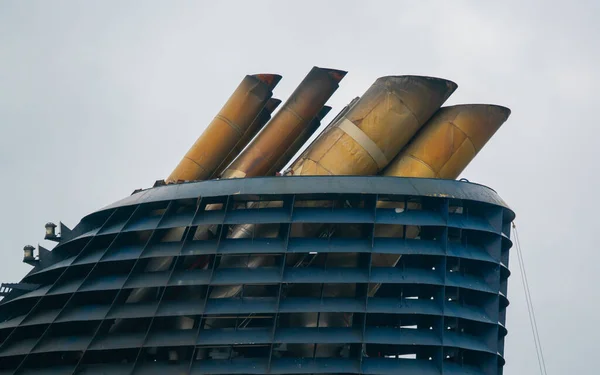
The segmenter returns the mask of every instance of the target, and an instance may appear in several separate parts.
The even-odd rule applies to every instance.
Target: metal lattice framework
[[[0,373],[98,374],[502,374],[504,347],[510,225],[515,216],[491,188],[460,181],[383,177],[282,177],[211,181],[162,186],[140,192],[85,217],[21,282],[39,286],[36,290],[7,295],[0,305]],[[273,235],[230,238],[230,227],[251,223],[276,229]],[[246,267],[222,268],[223,257],[246,257]],[[241,285],[239,292],[225,298],[215,298],[216,287]],[[397,237],[377,236],[385,226],[402,226],[404,235]],[[374,258],[382,256],[401,257],[394,267],[377,267]],[[148,270],[148,263],[157,259],[164,259],[169,267],[160,271]],[[202,239],[195,238],[199,227],[209,227],[213,235]],[[130,296],[142,289],[147,292],[142,300],[129,304]],[[253,259],[258,255],[269,261],[253,268]],[[346,265],[331,259],[355,259]],[[307,225],[319,230],[302,231]],[[406,235],[416,229],[417,236]],[[331,203],[314,205],[315,201]]]

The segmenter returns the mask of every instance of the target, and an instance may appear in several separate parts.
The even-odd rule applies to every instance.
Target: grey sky
[[[549,374],[591,374],[597,372],[598,302],[597,276],[600,253],[594,246],[600,206],[594,194],[600,188],[597,161],[600,157],[596,88],[600,86],[599,34],[600,1],[563,2],[551,7],[548,2],[391,2],[326,2],[305,0],[292,5],[288,2],[114,1],[0,1],[0,184],[0,248],[4,259],[0,263],[0,282],[18,281],[30,268],[21,263],[22,246],[42,242],[45,221],[63,221],[72,228],[82,216],[166,177],[246,73],[281,73],[284,77],[274,96],[285,99],[313,65],[350,71],[329,103],[334,107],[329,119],[353,97],[362,94],[379,75],[414,74],[437,76],[453,80],[460,86],[446,104],[481,102],[511,107],[512,116],[462,176],[492,187],[515,209]],[[505,375],[538,374],[534,349],[520,277],[513,252]]]

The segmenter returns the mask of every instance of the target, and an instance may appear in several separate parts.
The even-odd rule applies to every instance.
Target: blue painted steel
[[[135,194],[85,217],[22,282],[40,287],[8,294],[0,304],[0,374],[24,373],[143,374],[471,374],[493,375],[502,374],[505,327],[510,227],[514,214],[496,193],[487,187],[459,181],[381,177],[286,177],[211,181],[155,187]],[[264,224],[276,227],[276,237],[229,238],[229,229],[242,224]],[[220,268],[219,263],[224,256],[251,259],[259,254],[273,260],[256,268]],[[418,238],[378,237],[379,226],[418,227]],[[242,293],[230,298],[212,298],[210,292],[214,287],[242,284]],[[371,261],[376,254],[394,254],[401,257],[396,267],[376,267]],[[345,319],[326,320],[334,325],[314,327],[297,319],[338,314]],[[321,235],[298,236],[293,233],[305,223],[330,228]],[[328,265],[328,258],[358,255],[358,265]],[[377,208],[378,201],[413,202],[409,209]],[[153,272],[146,269],[149,260],[172,259],[167,268]],[[143,289],[152,291],[142,302],[126,303],[128,294]],[[311,208],[298,202],[323,199],[341,204]],[[278,201],[270,208],[247,208],[243,202]],[[211,229],[215,236],[194,240],[194,233],[199,227]],[[383,284],[375,295],[367,295],[368,285]],[[162,240],[180,228],[180,238]],[[326,294],[344,285],[344,295]],[[309,345],[311,354],[292,348]]]

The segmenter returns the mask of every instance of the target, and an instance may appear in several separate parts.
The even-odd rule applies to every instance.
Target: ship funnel
[[[221,178],[238,178],[260,176],[264,176],[291,146],[315,117],[316,117],[327,101],[337,89],[346,72],[344,71],[314,67],[271,120],[247,147],[222,174]]]
[[[272,114],[280,104],[281,100],[274,98],[269,99],[257,118],[253,122],[246,132],[236,145],[229,153],[228,155],[216,169],[209,179],[213,179],[219,177],[219,176],[251,141],[262,129],[271,118]]]
[[[319,113],[302,132],[289,148],[284,153],[273,165],[267,172],[265,176],[270,176],[282,170],[286,165],[316,131],[320,127],[322,119],[331,111],[331,107],[327,106],[324,106]]]
[[[222,163],[229,153],[239,142],[258,116],[265,105],[272,95],[272,91],[282,76],[271,74],[259,74],[257,75],[247,75],[236,89],[219,113],[208,126],[170,175],[165,181],[170,184],[179,181],[204,180],[209,178]]]
[[[456,179],[469,163],[508,118],[511,111],[503,106],[478,104],[459,105],[441,108],[414,138],[405,149],[401,151],[385,170],[383,174],[387,176],[418,177],[452,179]]]

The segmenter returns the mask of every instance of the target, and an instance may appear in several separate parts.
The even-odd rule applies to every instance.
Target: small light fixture
[[[23,259],[24,262],[31,262],[35,261],[35,258],[33,253],[35,249],[32,245],[25,245],[23,249],[24,256]]]
[[[55,232],[56,224],[52,223],[53,222],[49,222],[45,225],[45,229],[46,231],[44,239],[56,239],[57,237]]]

